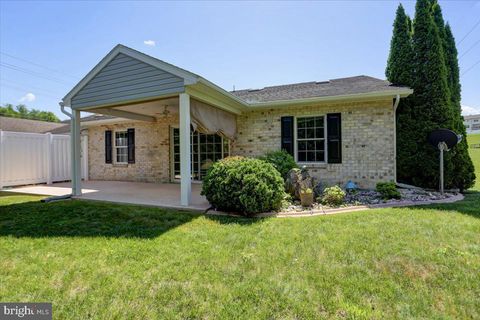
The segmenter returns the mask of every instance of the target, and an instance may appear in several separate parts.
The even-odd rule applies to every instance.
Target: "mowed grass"
[[[469,146],[473,145],[473,144],[480,145],[480,134],[472,134],[467,136],[467,140],[469,147],[469,151],[471,157],[475,167],[475,171],[477,179],[476,180],[475,187],[473,187],[477,190],[480,190],[480,148],[473,148]]]
[[[143,207],[82,201],[66,201],[46,204],[38,202],[40,197],[0,193],[0,301],[44,301],[53,303],[53,314],[55,319],[94,319],[217,318],[249,319],[270,318],[284,319],[315,318],[381,319],[390,318],[480,318],[480,192],[471,192],[462,203],[413,208],[383,209],[308,218],[247,219],[224,217],[209,217],[192,213]]]

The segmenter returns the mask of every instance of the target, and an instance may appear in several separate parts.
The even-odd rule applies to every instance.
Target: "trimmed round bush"
[[[345,199],[346,194],[345,193],[339,186],[331,186],[333,187],[326,188],[324,189],[322,199],[321,197],[321,202],[326,205],[333,206],[339,206],[343,204]]]
[[[279,173],[270,163],[257,159],[241,157],[228,157],[213,164],[207,173],[203,181],[201,194],[206,196],[211,205],[220,210],[231,212],[237,212],[248,216],[256,213],[274,211],[280,209],[284,195],[284,185],[283,180]]]
[[[401,195],[399,191],[397,190],[396,185],[394,182],[380,182],[376,184],[376,191],[380,193],[381,197],[385,200],[392,199],[400,199]]]
[[[272,164],[280,173],[283,179],[286,179],[287,175],[290,170],[294,168],[299,168],[292,156],[284,150],[279,151],[275,151],[269,152],[258,158]]]

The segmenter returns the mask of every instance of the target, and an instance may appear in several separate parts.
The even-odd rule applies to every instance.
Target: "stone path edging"
[[[417,201],[404,201],[396,203],[385,203],[369,205],[365,205],[337,208],[308,210],[300,212],[272,212],[259,214],[254,217],[276,217],[280,218],[289,217],[311,217],[316,216],[359,211],[372,209],[387,208],[402,207],[423,205],[451,203],[465,199],[461,193],[448,198],[439,200]],[[205,214],[216,216],[225,216],[244,217],[238,214],[233,214],[217,211],[209,211]]]

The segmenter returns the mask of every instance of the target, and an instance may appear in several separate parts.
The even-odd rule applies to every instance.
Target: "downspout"
[[[397,148],[396,129],[396,111],[398,107],[400,100],[400,95],[398,94],[397,93],[393,107],[393,115],[394,133],[393,137],[394,151],[394,183],[397,184]]]
[[[60,108],[63,114],[70,118],[70,171],[72,182],[72,193],[68,196],[70,197],[75,193],[73,189],[74,188],[73,183],[73,177],[75,173],[75,149],[73,145],[75,142],[74,138],[75,130],[74,131],[75,122],[73,121],[73,117],[71,113],[66,110],[65,109],[65,105],[63,102],[59,102]]]

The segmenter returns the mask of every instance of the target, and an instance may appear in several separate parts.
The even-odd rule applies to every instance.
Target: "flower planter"
[[[309,193],[300,193],[300,195],[301,205],[304,207],[311,207],[313,204],[314,200],[314,196],[313,192]]]

